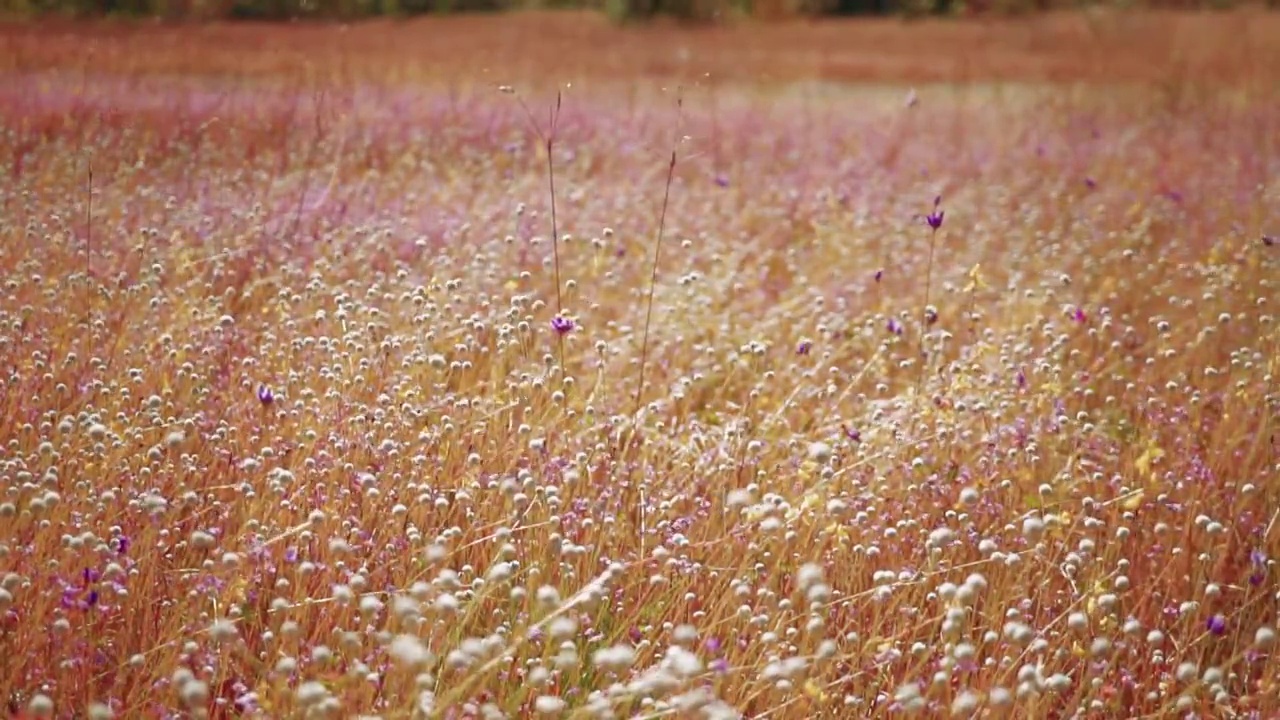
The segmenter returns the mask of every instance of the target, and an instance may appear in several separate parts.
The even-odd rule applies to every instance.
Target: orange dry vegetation
[[[1280,115],[1274,17],[1247,14],[1046,16],[1006,22],[875,22],[624,32],[582,14],[463,18],[352,26],[44,26],[0,30],[0,712],[63,720],[519,719],[827,720],[915,716],[1040,720],[1199,717],[1280,718],[1280,240]],[[546,142],[545,85],[573,82]],[[636,103],[640,88],[680,83],[685,94]],[[773,93],[763,77],[823,82]],[[834,79],[884,82],[871,94]],[[992,79],[1057,82],[993,88]]]
[[[328,25],[216,24],[176,27],[153,24],[8,26],[0,29],[8,51],[0,54],[0,69],[58,66],[133,73],[269,74],[307,64],[318,68],[337,63],[363,80],[454,79],[480,80],[496,69],[522,68],[530,78],[494,77],[497,83],[552,76],[562,79],[661,77],[759,81],[814,80],[923,83],[983,80],[1074,82],[1131,82],[1193,78],[1216,80],[1266,79],[1280,64],[1280,15],[1252,9],[1221,13],[1053,13],[1022,18],[969,21],[833,20],[725,27],[678,28],[664,22],[643,28],[618,29],[600,15],[585,13],[528,13],[367,22],[350,26],[337,38]]]

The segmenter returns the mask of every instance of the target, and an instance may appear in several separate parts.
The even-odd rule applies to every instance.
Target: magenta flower
[[[573,320],[557,314],[552,320],[551,325],[552,329],[559,335],[564,335],[574,330],[575,324]]]
[[[796,349],[796,355],[808,355],[812,348],[813,343],[808,340],[803,340],[798,343]]]
[[[264,384],[259,384],[257,391],[257,398],[264,407],[270,405],[275,401],[275,396],[271,388]]]
[[[889,332],[899,336],[903,334],[903,326],[896,318],[890,318],[886,324],[886,328]]]

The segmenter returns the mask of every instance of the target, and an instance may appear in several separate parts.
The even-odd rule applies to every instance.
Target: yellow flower
[[[1147,476],[1147,479],[1154,479],[1154,475],[1151,467],[1153,463],[1157,461],[1164,456],[1164,451],[1156,444],[1154,440],[1150,440],[1146,448],[1139,458],[1135,462],[1135,466],[1141,475]]]
[[[849,536],[847,528],[841,524],[833,522],[822,529],[822,534],[827,537],[834,537],[838,544],[843,545],[848,542]]]
[[[1122,509],[1131,511],[1140,507],[1144,499],[1145,492],[1140,489],[1129,494],[1121,504]]]
[[[806,680],[803,686],[803,691],[806,696],[819,703],[823,702],[827,699],[827,695],[813,678]]]
[[[964,288],[963,292],[970,293],[980,289],[986,289],[988,286],[981,273],[980,264],[975,264],[968,272],[969,281]]]

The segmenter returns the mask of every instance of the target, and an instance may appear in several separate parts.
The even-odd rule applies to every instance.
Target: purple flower
[[[1078,323],[1085,323],[1087,320],[1087,316],[1084,310],[1080,307],[1076,307],[1072,315],[1073,320]]]
[[[840,427],[846,438],[853,442],[861,442],[861,435],[859,430],[843,425]]]
[[[1270,247],[1275,246],[1279,242],[1275,236],[1263,235],[1261,239],[1264,245]]]
[[[936,196],[934,202],[932,212],[925,216],[926,223],[936,232],[942,226],[945,214],[945,212],[939,209],[941,200],[941,196]]]
[[[796,351],[796,355],[808,355],[812,348],[813,343],[808,340],[802,340],[797,344]]]
[[[890,318],[886,324],[886,329],[891,333],[898,335],[903,335],[903,326],[896,318]]]
[[[1208,619],[1206,626],[1209,632],[1216,636],[1222,636],[1226,631],[1226,618],[1221,614],[1215,614]]]
[[[257,694],[253,692],[245,692],[235,698],[234,703],[236,709],[243,713],[254,713],[259,707],[259,698]]]
[[[730,184],[729,180],[726,175],[721,174],[717,174],[714,179],[716,185],[722,188],[727,188]]]
[[[925,316],[926,324],[931,326],[931,325],[935,324],[938,318],[938,314],[935,308],[931,307],[927,307],[925,311]]]
[[[875,272],[874,277],[875,282],[879,283],[881,281],[883,274],[883,270],[881,269]]]
[[[575,324],[573,320],[557,314],[551,321],[551,326],[554,331],[560,335],[564,335],[570,332],[575,328]]]
[[[1019,369],[1016,375],[1016,383],[1019,388],[1025,388],[1027,384],[1027,378],[1024,371],[1021,369]]]
[[[1086,177],[1084,182],[1087,188],[1093,189],[1097,187],[1097,182],[1091,177]]]
[[[271,405],[274,402],[275,398],[274,394],[270,387],[264,384],[259,384],[256,394],[258,399],[263,406]]]
[[[727,661],[723,658],[717,658],[710,663],[709,666],[712,671],[718,674],[723,674],[728,672],[729,668]]]
[[[1251,585],[1258,586],[1265,580],[1267,573],[1267,555],[1261,550],[1256,548],[1250,551],[1250,559],[1251,573],[1249,577],[1249,581]]]
[[[713,654],[718,653],[721,647],[721,642],[718,637],[709,637],[704,641],[703,645],[706,651]]]

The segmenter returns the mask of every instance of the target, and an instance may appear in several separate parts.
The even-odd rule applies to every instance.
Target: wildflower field
[[[0,26],[0,701],[9,716],[63,718],[868,718],[872,717],[1279,718],[1280,526],[1280,17],[1243,11],[1216,15],[1078,14],[992,22],[833,23],[709,29],[613,28],[584,16],[543,14],[349,26],[44,24]]]

